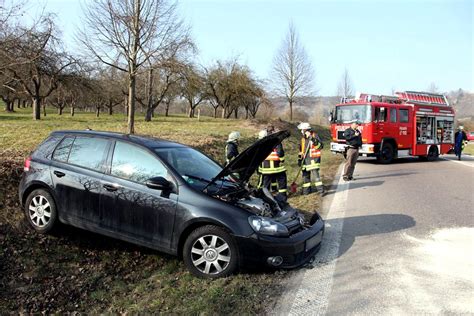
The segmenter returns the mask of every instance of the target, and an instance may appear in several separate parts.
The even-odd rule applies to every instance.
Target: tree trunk
[[[17,99],[17,106],[19,110],[21,107],[21,100],[19,99]]]
[[[73,106],[71,106],[71,116],[73,117],[75,113],[75,107]]]
[[[222,112],[222,117],[223,119],[226,118],[226,109],[227,108],[223,107]]]
[[[109,115],[113,115],[113,107],[111,103],[109,103],[108,112]]]
[[[170,103],[166,103],[165,110],[165,117],[168,117],[169,115],[169,111]]]
[[[46,103],[43,102],[42,106],[43,110],[43,116],[46,117],[47,116],[46,109]]]
[[[96,117],[99,117],[100,113],[100,106],[97,106],[96,109]]]
[[[217,112],[218,108],[216,107],[214,107],[214,118],[217,118]]]
[[[134,65],[132,65],[132,72],[129,76],[128,98],[128,133],[130,134],[134,134],[134,125],[135,103],[136,83],[136,79]]]
[[[191,105],[189,111],[189,116],[187,117],[191,118],[194,118],[194,110],[195,110]]]
[[[22,107],[25,108],[26,108],[26,100],[23,100],[22,103]]]
[[[237,118],[238,120],[238,108],[235,108],[234,116],[236,120]]]
[[[40,120],[41,118],[41,98],[37,96],[34,96],[32,101],[33,103],[33,119],[36,120]]]
[[[291,99],[289,100],[290,112],[290,122],[293,121],[293,100]]]
[[[3,102],[5,102],[5,111],[8,112],[14,112],[14,109],[13,102],[8,100]]]
[[[246,118],[246,120],[249,119],[249,109],[248,108],[244,109],[246,110],[245,120]]]
[[[153,109],[152,107],[148,107],[146,112],[145,119],[146,122],[150,122],[152,118],[153,113]]]
[[[58,115],[62,115],[63,109],[62,105],[61,107],[60,105],[58,108]]]

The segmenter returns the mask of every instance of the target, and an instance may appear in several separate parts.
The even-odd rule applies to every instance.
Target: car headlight
[[[255,216],[250,216],[248,220],[250,225],[254,230],[256,232],[267,235],[278,236],[288,236],[289,232],[286,226],[280,223],[265,217]]]

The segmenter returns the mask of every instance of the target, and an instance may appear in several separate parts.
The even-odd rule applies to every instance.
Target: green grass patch
[[[55,130],[91,128],[97,130],[125,132],[126,128],[126,117],[121,114],[108,115],[103,113],[98,119],[94,113],[78,113],[73,117],[66,113],[59,117],[52,109],[39,121],[33,121],[30,109],[15,109],[14,113],[0,113],[0,315],[11,312],[40,313],[85,312],[90,313],[154,313],[158,312],[180,314],[250,314],[261,313],[275,302],[282,290],[282,284],[287,275],[284,271],[242,273],[224,279],[214,280],[203,280],[194,277],[186,270],[182,261],[155,251],[116,240],[71,227],[63,227],[53,235],[39,236],[31,231],[24,221],[18,202],[17,191],[23,160],[49,133]],[[232,130],[239,130],[243,136],[241,150],[253,143],[260,128],[266,126],[255,121],[227,120],[202,117],[200,121],[182,116],[156,117],[150,122],[145,122],[142,114],[137,113],[136,133],[174,140],[200,149],[219,161],[224,162],[224,147],[227,136]],[[284,142],[288,172],[288,184],[292,182],[297,170],[297,154],[299,143],[299,134],[295,127],[284,122],[275,121],[277,127],[290,129],[293,135]],[[319,209],[322,200],[315,194],[303,197],[296,193],[290,197],[289,202],[309,214]],[[325,185],[329,186],[341,160],[324,149],[322,160],[322,174]],[[328,130],[320,129],[328,147]]]
[[[474,142],[469,142],[465,147],[463,151],[463,154],[474,155]]]

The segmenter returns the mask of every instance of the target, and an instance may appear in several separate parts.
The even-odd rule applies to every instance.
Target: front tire
[[[378,161],[383,164],[388,164],[392,162],[394,158],[394,148],[392,144],[390,143],[384,143],[377,158]]]
[[[211,225],[207,225],[198,228],[189,235],[183,247],[183,256],[184,262],[190,272],[199,277],[204,278],[218,278],[227,276],[233,273],[237,270],[239,260],[239,256],[236,244],[232,236],[223,229],[219,227]]]
[[[26,200],[24,207],[25,214],[26,218],[29,223],[38,233],[45,234],[51,231],[55,227],[57,219],[57,208],[53,198],[49,192],[43,189],[38,189],[31,192]]]

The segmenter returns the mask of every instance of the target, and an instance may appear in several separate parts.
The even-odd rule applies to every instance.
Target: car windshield
[[[353,120],[357,120],[363,123],[371,122],[372,118],[372,113],[370,105],[347,105],[343,106],[336,106],[336,112],[335,123],[348,123]]]
[[[222,167],[214,161],[202,153],[194,149],[187,147],[172,147],[170,148],[156,148],[155,151],[161,159],[165,161],[175,169],[181,176],[184,180],[191,184],[196,182],[200,182],[201,186],[208,183],[222,171]]]

